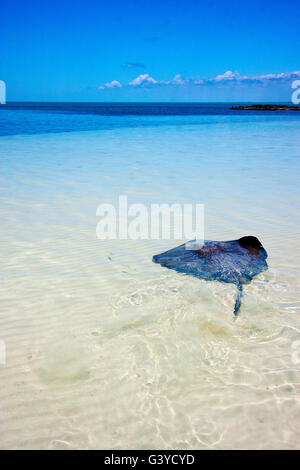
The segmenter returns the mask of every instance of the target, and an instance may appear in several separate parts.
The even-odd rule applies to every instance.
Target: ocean
[[[300,159],[300,112],[233,111],[227,103],[10,103],[0,106],[1,272],[0,335],[0,449],[297,449],[300,444],[300,254],[299,181]],[[130,204],[204,204],[204,233],[207,240],[232,240],[247,235],[257,236],[267,251],[269,268],[246,286],[240,316],[235,320],[232,314],[236,291],[235,286],[200,280],[165,269],[152,262],[152,256],[179,244],[176,240],[128,239],[99,240],[96,235],[98,204],[117,204],[120,195],[126,195]]]

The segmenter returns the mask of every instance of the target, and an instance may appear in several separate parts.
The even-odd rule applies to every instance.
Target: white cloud
[[[157,80],[147,74],[141,74],[135,79],[130,82],[129,83],[130,86],[139,86],[152,85],[161,86],[172,85],[179,86],[184,85],[190,82],[190,79],[182,78],[180,74],[175,75],[173,79],[165,81],[166,80]]]
[[[98,88],[102,90],[106,88],[122,88],[122,86],[120,82],[116,80],[111,81],[113,82],[108,82],[103,85],[98,87]]]
[[[251,83],[249,82],[258,83],[256,82],[266,83],[270,81],[283,81],[293,79],[300,77],[300,71],[288,72],[275,74],[269,73],[271,74],[266,74],[254,76],[241,76],[238,72],[226,71],[223,75],[219,75],[214,78],[206,81],[215,82],[226,82],[234,80],[240,82],[246,82]]]
[[[263,80],[261,81],[268,80],[282,80],[291,79],[295,78],[300,77],[300,71],[296,71],[292,72],[288,72],[276,74],[267,74],[258,76],[250,77],[241,77],[241,79],[246,78],[244,79]]]
[[[192,78],[184,78],[177,73],[172,80],[156,80],[148,74],[141,74],[137,77],[128,83],[128,85],[133,87],[162,86],[173,86],[180,87],[185,85],[194,86],[203,86],[207,85],[209,86],[227,84],[233,83],[240,84],[264,84],[277,82],[281,83],[286,81],[293,80],[300,78],[300,71],[288,72],[273,74],[274,73],[252,76],[242,76],[237,71],[233,72],[229,70],[215,77],[206,79]],[[122,88],[122,84],[117,79],[98,87],[102,90],[106,88]]]
[[[188,79],[184,79],[180,76],[182,75],[176,74],[173,79],[169,81],[162,82],[163,84],[168,85],[182,85],[186,84],[189,80]]]
[[[219,81],[234,80],[232,79],[238,78],[239,75],[238,72],[233,72],[229,70],[230,71],[227,71],[223,74],[216,76],[213,80],[217,82]]]
[[[148,75],[150,74],[141,74],[135,79],[130,82],[129,83],[130,86],[138,86],[149,85],[153,85],[158,84],[158,81],[153,78]]]

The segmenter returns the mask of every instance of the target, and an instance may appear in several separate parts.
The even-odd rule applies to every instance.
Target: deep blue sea
[[[62,103],[51,102],[47,103],[15,103],[11,102],[0,106],[0,135],[31,134],[37,134],[53,132],[68,132],[119,128],[120,127],[139,127],[169,125],[199,124],[204,122],[220,122],[223,116],[230,116],[233,121],[235,117],[243,116],[244,120],[258,115],[263,120],[277,119],[295,117],[295,112],[291,111],[276,112],[264,111],[243,111],[230,109],[231,105],[235,106],[239,103],[102,103],[74,103],[70,102]],[[205,117],[209,117],[209,120],[205,121]],[[211,120],[214,115],[216,120]]]
[[[300,112],[233,111],[227,103],[9,103],[0,107],[0,204],[1,226],[0,249],[1,264],[0,347],[6,346],[6,365],[0,364],[1,448],[12,449],[297,449],[300,441],[300,245]],[[204,235],[207,240],[233,240],[249,234],[258,237],[268,253],[268,268],[244,288],[244,296],[239,318],[233,319],[236,286],[184,276],[153,263],[152,256],[180,244],[180,240],[128,239],[99,240],[96,235],[98,204],[113,204],[117,209],[119,195],[127,196],[129,204],[204,204]]]

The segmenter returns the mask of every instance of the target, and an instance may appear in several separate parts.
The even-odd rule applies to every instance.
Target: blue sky
[[[114,0],[109,1],[95,0],[38,0],[16,0],[2,4],[1,8],[0,31],[1,54],[0,59],[0,78],[7,83],[7,101],[153,101],[248,101],[257,100],[264,101],[289,100],[291,95],[291,82],[300,75],[300,56],[300,5],[300,1],[256,0],[249,1],[177,0]]]

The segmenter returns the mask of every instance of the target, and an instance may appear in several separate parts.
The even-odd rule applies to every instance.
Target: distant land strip
[[[264,104],[255,104],[253,105],[233,106],[230,107],[230,109],[235,110],[252,110],[271,111],[300,111],[300,107],[298,106],[288,105],[284,105]]]

